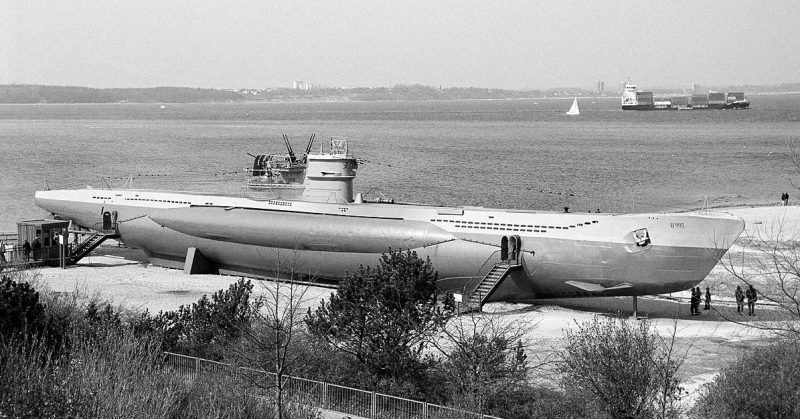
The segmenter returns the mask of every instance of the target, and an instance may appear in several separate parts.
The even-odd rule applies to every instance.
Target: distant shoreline
[[[70,86],[16,85],[0,85],[0,104],[103,104],[126,103],[144,104],[149,103],[267,103],[409,101],[508,100],[532,100],[578,98],[597,99],[618,98],[617,93],[601,95],[591,89],[577,88],[562,88],[513,90],[490,88],[454,87],[446,88],[417,85],[397,85],[393,87],[361,88],[324,88],[305,90],[286,88],[247,89],[231,90],[179,87],[131,88],[105,88],[101,89]],[[790,83],[776,86],[745,86],[725,87],[726,91],[743,91],[749,95],[779,95],[800,93],[800,83]],[[666,93],[670,89],[658,89]]]
[[[554,96],[532,97],[486,98],[454,98],[432,99],[352,99],[346,98],[334,100],[312,99],[270,100],[210,101],[185,102],[181,101],[169,102],[145,101],[138,102],[134,101],[102,102],[0,102],[1,106],[23,106],[72,105],[145,105],[149,104],[158,105],[189,105],[212,104],[293,104],[312,103],[316,104],[323,103],[381,103],[404,102],[436,102],[461,101],[465,102],[492,101],[505,101],[562,100],[568,101],[575,98],[582,99],[607,100],[620,100],[615,96],[581,96]],[[800,95],[800,91],[796,92],[749,93],[748,96],[769,96]]]

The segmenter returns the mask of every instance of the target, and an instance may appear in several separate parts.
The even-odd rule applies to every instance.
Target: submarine
[[[302,158],[295,155],[285,136],[289,155],[255,155],[249,179],[239,195],[140,189],[99,189],[47,190],[35,192],[35,204],[59,219],[70,220],[74,227],[113,234],[129,246],[143,250],[152,264],[195,272],[228,274],[262,278],[284,278],[287,271],[314,280],[338,281],[360,266],[375,266],[383,253],[393,250],[410,250],[430,260],[438,274],[438,288],[453,292],[478,305],[493,301],[528,302],[544,298],[654,295],[688,290],[703,280],[744,230],[744,221],[732,215],[707,211],[623,214],[603,213],[578,213],[474,207],[450,207],[367,200],[353,190],[358,164],[345,138],[332,137],[327,149],[312,152],[313,135]]]

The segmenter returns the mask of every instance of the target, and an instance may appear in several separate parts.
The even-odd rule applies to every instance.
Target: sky
[[[700,85],[769,84],[800,81],[800,2],[793,0],[758,1],[746,0],[716,1],[474,1],[470,0],[346,1],[232,1],[0,0],[0,84],[34,84],[109,87],[181,86],[211,88],[239,88],[290,87],[296,79],[333,87],[374,87],[413,84],[448,87],[484,87],[514,89],[562,87],[592,88],[597,80],[604,80],[607,89],[626,79],[646,88]]]

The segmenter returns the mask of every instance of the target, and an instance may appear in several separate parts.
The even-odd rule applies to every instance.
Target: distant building
[[[595,93],[600,96],[604,96],[605,95],[604,82],[605,81],[599,80],[596,82],[596,86]]]
[[[692,83],[692,92],[695,93],[699,93],[701,88],[697,83]]]
[[[323,86],[319,84],[302,81],[298,80],[293,82],[293,89],[298,90],[318,90],[323,88],[325,86]]]

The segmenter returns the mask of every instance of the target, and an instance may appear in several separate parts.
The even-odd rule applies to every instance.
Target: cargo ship
[[[691,95],[681,95],[658,97],[652,92],[638,92],[635,84],[626,83],[621,99],[622,110],[673,110],[720,109],[747,109],[751,104],[744,92],[736,92],[722,93],[718,92],[700,93],[695,93]]]

